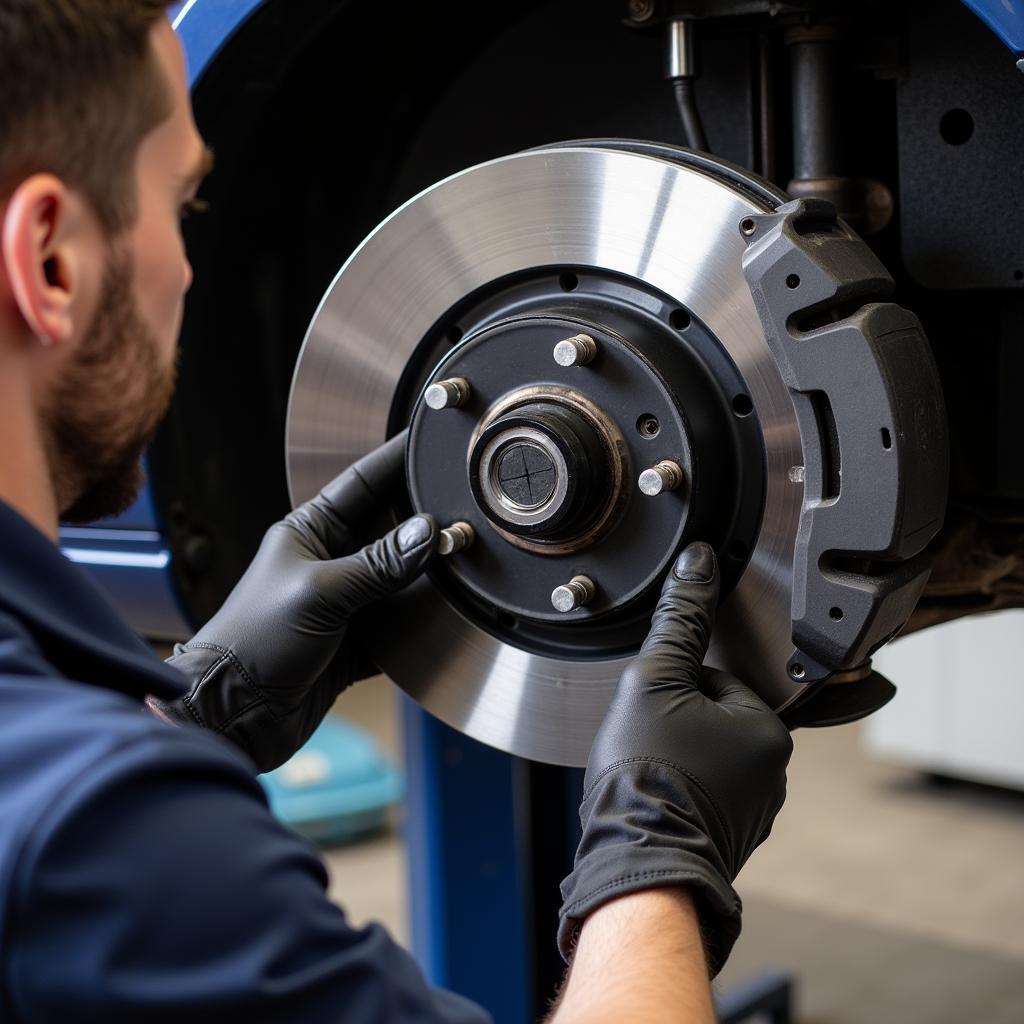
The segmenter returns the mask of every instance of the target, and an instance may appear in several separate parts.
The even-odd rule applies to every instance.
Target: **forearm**
[[[678,887],[645,891],[621,897],[601,906],[586,919],[580,933],[570,974],[549,1024],[614,1024],[627,1020],[641,1020],[655,1024],[672,1021],[690,1024],[712,1024],[715,1020],[707,965],[696,912],[689,892]]]

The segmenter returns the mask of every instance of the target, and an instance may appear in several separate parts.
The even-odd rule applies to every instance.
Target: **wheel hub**
[[[739,421],[716,378],[700,360],[699,349],[717,347],[709,331],[666,301],[655,318],[642,315],[638,293],[629,294],[604,274],[575,275],[571,311],[560,277],[548,276],[496,290],[459,317],[471,330],[434,368],[422,388],[423,397],[440,387],[459,391],[461,401],[436,409],[421,398],[412,410],[408,451],[408,476],[413,508],[432,512],[444,522],[467,522],[478,538],[472,548],[432,569],[431,579],[462,612],[522,647],[573,655],[585,631],[588,650],[613,652],[641,640],[659,588],[659,577],[688,536],[703,536],[743,554],[753,545],[763,490],[763,453],[752,458],[745,488],[738,487]],[[593,593],[562,610],[552,596],[578,575],[590,581]],[[671,468],[661,486],[645,493],[639,481],[661,464]],[[522,315],[491,321],[492,310],[519,305]],[[733,558],[726,585],[733,585],[742,558]]]

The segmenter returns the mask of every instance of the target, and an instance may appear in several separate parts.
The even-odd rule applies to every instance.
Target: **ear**
[[[73,235],[74,201],[65,184],[51,174],[37,174],[23,181],[9,200],[0,225],[0,255],[18,309],[27,326],[40,342],[47,345],[67,342],[73,331],[72,307],[78,282],[76,254],[68,240]]]

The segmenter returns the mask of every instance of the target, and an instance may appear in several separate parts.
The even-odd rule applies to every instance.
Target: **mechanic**
[[[487,1013],[456,995],[428,986],[414,960],[376,925],[355,930],[326,895],[326,873],[313,848],[271,816],[255,774],[283,763],[309,737],[344,686],[373,671],[358,648],[360,610],[419,575],[437,547],[438,526],[429,516],[416,516],[357,552],[355,538],[373,526],[402,482],[402,436],[371,454],[270,530],[249,569],[218,614],[165,663],[120,620],[100,590],[58,550],[58,522],[89,522],[127,507],[141,484],[140,458],[171,396],[183,298],[191,279],[179,225],[210,162],[192,118],[182,53],[160,0],[0,0],[0,551],[0,890],[3,902],[0,992],[4,1021],[442,1021],[485,1021]],[[581,814],[583,833],[574,869],[565,881],[559,947],[572,966],[553,1020],[713,1020],[710,984],[739,932],[741,906],[730,882],[770,827],[784,797],[790,737],[775,715],[737,679],[702,668],[718,594],[715,553],[701,542],[686,548],[669,575],[646,642],[625,673],[591,753]],[[232,383],[211,380],[209,401]]]

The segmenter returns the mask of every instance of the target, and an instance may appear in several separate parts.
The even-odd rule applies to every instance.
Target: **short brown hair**
[[[85,196],[109,233],[114,234],[132,224],[136,215],[135,160],[140,142],[171,113],[171,94],[150,45],[150,31],[169,6],[169,0],[0,0],[0,200],[34,173],[52,173]]]

